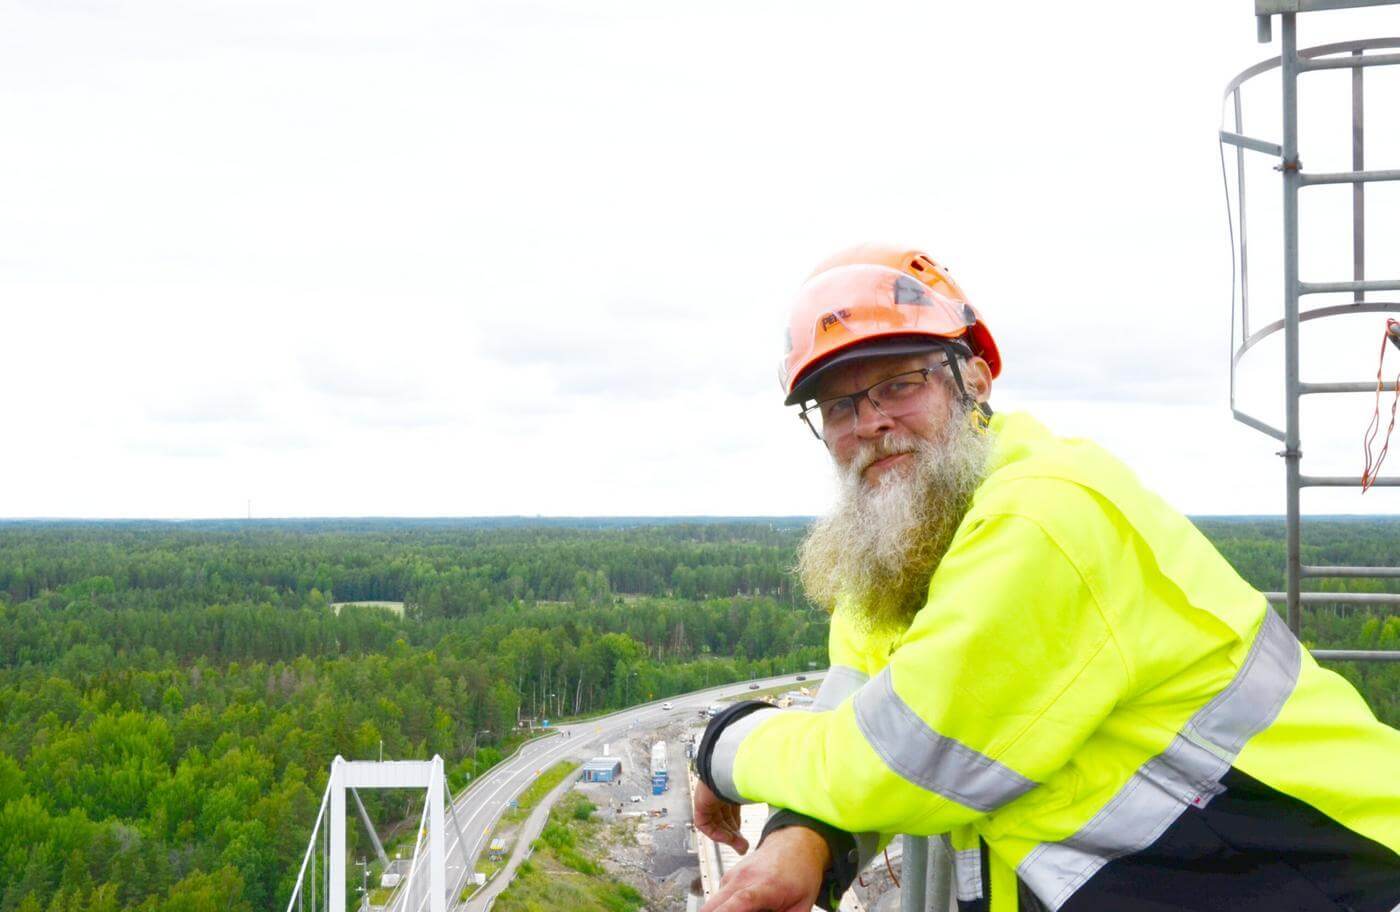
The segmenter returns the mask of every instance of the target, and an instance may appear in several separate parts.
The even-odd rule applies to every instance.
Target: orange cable
[[[1382,447],[1373,460],[1372,449],[1380,428],[1380,401],[1384,386],[1384,363],[1387,343],[1394,342],[1400,346],[1400,321],[1392,318],[1387,320],[1386,328],[1382,338],[1377,375],[1377,384],[1373,414],[1365,432],[1364,441],[1365,464],[1361,478],[1361,489],[1363,494],[1370,489],[1378,477],[1383,463],[1388,453],[1389,442],[1395,427],[1397,416],[1397,408],[1400,404],[1400,373],[1397,373],[1395,396],[1392,402],[1390,420]]]

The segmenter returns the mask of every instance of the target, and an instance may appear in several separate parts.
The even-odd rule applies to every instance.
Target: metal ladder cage
[[[1400,593],[1304,593],[1299,590],[1302,578],[1343,577],[1400,578],[1400,567],[1331,567],[1302,565],[1300,554],[1300,490],[1307,486],[1359,486],[1360,478],[1302,476],[1299,402],[1302,395],[1376,392],[1376,383],[1304,383],[1299,380],[1299,328],[1302,323],[1342,314],[1400,312],[1400,302],[1367,301],[1366,292],[1400,291],[1400,280],[1366,280],[1364,252],[1364,187],[1372,181],[1400,181],[1400,170],[1363,171],[1363,74],[1365,67],[1400,64],[1400,53],[1369,54],[1365,52],[1400,47],[1400,37],[1362,40],[1298,49],[1296,43],[1296,12],[1389,4],[1400,0],[1256,0],[1260,41],[1270,41],[1271,15],[1278,14],[1282,21],[1282,50],[1279,56],[1246,69],[1227,85],[1222,113],[1234,115],[1219,131],[1223,170],[1226,145],[1235,149],[1238,210],[1230,212],[1233,264],[1230,378],[1230,407],[1236,420],[1283,443],[1287,469],[1287,592],[1266,594],[1272,602],[1286,604],[1289,627],[1299,633],[1302,603],[1340,603],[1400,606]],[[1249,319],[1244,164],[1246,151],[1278,157],[1284,192],[1284,317],[1252,331]],[[1297,79],[1301,72],[1347,67],[1352,69],[1352,172],[1306,173],[1301,170],[1297,149]],[[1305,283],[1298,280],[1298,190],[1305,185],[1352,184],[1353,279],[1347,282]],[[954,907],[952,852],[945,838],[904,835],[900,905],[902,912],[944,912]],[[1281,430],[1241,410],[1236,403],[1236,368],[1249,349],[1282,330],[1285,342],[1286,428]],[[1278,67],[1283,71],[1283,143],[1279,144],[1244,135],[1240,88],[1248,80]],[[1400,651],[1364,650],[1313,650],[1318,659],[1356,661],[1400,661]],[[1352,303],[1299,310],[1299,298],[1305,294],[1352,292]],[[1376,480],[1378,486],[1400,487],[1400,476]],[[1235,328],[1234,288],[1239,287],[1239,334]],[[1227,212],[1231,209],[1227,179]]]
[[[1302,469],[1300,402],[1302,396],[1377,392],[1377,382],[1303,382],[1299,376],[1301,324],[1343,314],[1400,313],[1400,302],[1366,300],[1369,292],[1400,292],[1400,279],[1367,279],[1365,256],[1365,188],[1368,183],[1400,180],[1400,170],[1364,170],[1364,72],[1368,67],[1400,64],[1400,53],[1370,53],[1400,47],[1400,37],[1377,38],[1297,48],[1297,12],[1390,4],[1398,0],[1255,0],[1260,42],[1271,41],[1272,15],[1280,16],[1281,54],[1244,70],[1226,85],[1219,136],[1232,242],[1230,405],[1234,419],[1282,443],[1286,469],[1286,592],[1266,594],[1272,602],[1285,604],[1288,626],[1299,634],[1302,604],[1346,604],[1400,607],[1400,593],[1345,593],[1301,592],[1303,578],[1400,578],[1400,567],[1306,566],[1302,562],[1300,493],[1303,487],[1360,487],[1361,477],[1304,475]],[[1277,157],[1282,180],[1283,264],[1283,317],[1259,327],[1250,326],[1245,164],[1247,153]],[[1351,171],[1305,173],[1298,153],[1298,81],[1301,73],[1346,67],[1351,70]],[[1306,282],[1299,280],[1299,191],[1306,186],[1351,184],[1353,274],[1350,281]],[[1236,369],[1245,355],[1257,344],[1282,330],[1284,343],[1285,426],[1282,430],[1240,409],[1236,401]],[[1246,82],[1278,67],[1282,75],[1282,143],[1276,143],[1246,135],[1240,89]],[[1364,650],[1315,650],[1318,659],[1400,662],[1400,651]],[[1300,298],[1308,294],[1353,294],[1349,303],[1300,309]],[[1236,195],[1232,206],[1225,154],[1227,145],[1235,151]],[[1400,487],[1400,475],[1375,479],[1375,486]],[[1395,383],[1385,382],[1382,389],[1394,392]]]

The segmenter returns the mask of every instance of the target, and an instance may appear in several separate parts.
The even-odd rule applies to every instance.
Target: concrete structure
[[[408,890],[416,885],[429,912],[447,912],[445,805],[446,789],[442,757],[436,756],[430,761],[347,761],[336,755],[331,765],[330,775],[316,823],[288,907],[289,912],[310,897],[312,909],[317,908],[318,885],[327,912],[345,912],[347,867],[345,821],[346,815],[345,790],[372,788],[424,788],[428,794],[419,830],[420,843],[426,841],[428,854],[411,868]],[[321,842],[320,865],[316,849]]]

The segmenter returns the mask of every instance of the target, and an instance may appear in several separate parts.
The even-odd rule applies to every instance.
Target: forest
[[[287,900],[334,754],[353,759],[445,757],[454,791],[513,746],[521,721],[584,715],[729,681],[825,665],[825,615],[802,599],[790,571],[806,521],[794,520],[359,520],[224,522],[4,522],[0,533],[0,911],[194,912],[280,908]],[[1305,529],[1306,563],[1391,564],[1400,549],[1400,520],[1336,519],[1312,521]],[[1197,523],[1250,582],[1264,590],[1282,588],[1283,528],[1276,518],[1204,519]],[[1400,618],[1338,608],[1308,611],[1303,638],[1315,646],[1400,649]],[[1334,665],[1360,687],[1383,720],[1400,724],[1400,663]],[[375,820],[392,840],[394,822],[412,817],[411,796],[381,792],[365,795]],[[1358,591],[1391,588],[1398,581],[1336,580],[1321,588]],[[402,602],[403,612],[346,604],[359,601]]]

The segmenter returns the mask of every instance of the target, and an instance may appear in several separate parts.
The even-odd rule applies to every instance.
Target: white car
[[[662,703],[661,708],[664,710],[669,711],[674,708],[674,704],[668,701]]]
[[[643,796],[638,794],[630,795],[629,801],[633,803],[638,803],[643,800]]]

